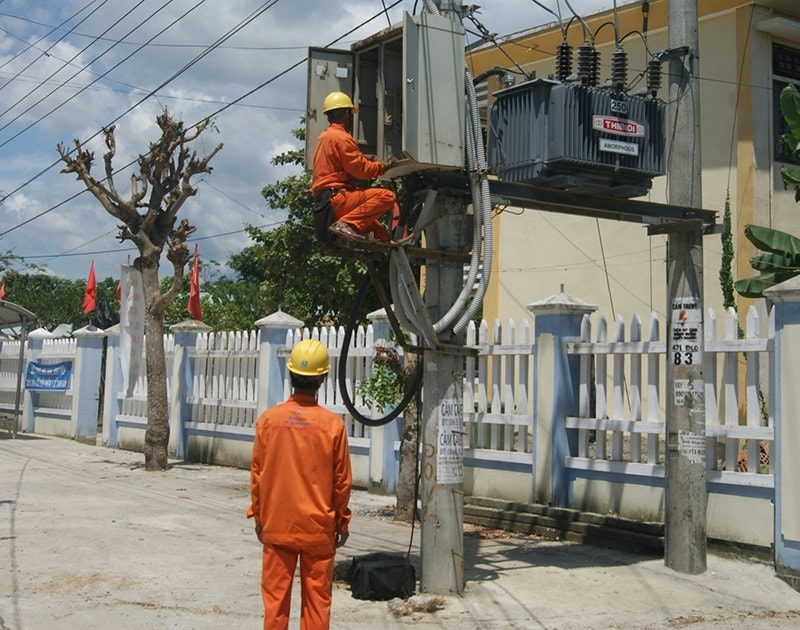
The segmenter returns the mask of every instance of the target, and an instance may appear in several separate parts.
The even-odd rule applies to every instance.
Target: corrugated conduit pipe
[[[474,217],[472,258],[466,280],[458,297],[442,318],[432,325],[437,334],[446,328],[461,315],[453,330],[459,334],[479,309],[486,292],[491,271],[492,259],[492,239],[491,206],[488,183],[486,158],[483,143],[475,89],[469,69],[465,67],[465,82],[467,94],[467,122],[465,126],[467,166],[472,180],[471,189]],[[398,275],[395,271],[389,279],[394,303],[399,304],[405,315],[404,319],[411,325],[412,330],[419,333],[421,327],[405,293],[404,287],[398,285]],[[484,256],[481,280],[471,303],[466,307],[480,268],[482,248]],[[431,0],[425,0],[426,11],[436,15],[440,15],[438,8]]]

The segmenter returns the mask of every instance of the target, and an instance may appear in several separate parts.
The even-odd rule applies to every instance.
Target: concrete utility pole
[[[421,522],[421,562],[420,591],[443,594],[460,594],[464,591],[463,524],[463,399],[464,357],[457,349],[464,344],[463,334],[456,336],[446,330],[439,333],[440,341],[447,345],[441,351],[426,349],[424,353],[424,392],[421,423],[422,439]],[[465,252],[469,243],[469,222],[461,198],[439,195],[434,211],[439,218],[435,226],[426,233],[428,247],[439,250]],[[431,322],[440,320],[456,300],[463,281],[463,269],[460,263],[431,259],[426,265],[425,288],[425,303]],[[444,14],[455,9],[451,0],[437,0],[436,4]]]
[[[706,434],[704,386],[702,364],[704,351],[703,264],[703,234],[701,221],[686,221],[663,226],[663,231],[668,233],[668,297],[667,314],[668,342],[666,420],[667,441],[665,507],[665,565],[681,573],[698,574],[706,571]],[[669,124],[668,135],[671,139],[669,167],[670,204],[702,208],[701,181],[700,109],[698,58],[699,45],[697,0],[670,0],[668,11],[670,59],[669,64]]]
[[[420,588],[423,592],[446,594],[461,594],[464,589],[463,524],[463,402],[464,355],[457,349],[465,342],[461,336],[440,340],[452,346],[438,351],[426,349],[424,353],[424,388],[422,425],[421,536],[421,565]],[[444,315],[456,299],[463,282],[463,271],[461,263],[430,260],[426,266],[425,303],[431,320],[436,321]],[[440,196],[435,209],[440,218],[435,229],[427,231],[428,246],[439,250],[463,252],[468,244],[469,222],[460,198]]]

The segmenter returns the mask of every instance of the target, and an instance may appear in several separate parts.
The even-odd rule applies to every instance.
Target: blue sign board
[[[55,364],[46,364],[29,361],[26,374],[25,388],[29,390],[66,390],[70,377],[72,365],[72,360]]]

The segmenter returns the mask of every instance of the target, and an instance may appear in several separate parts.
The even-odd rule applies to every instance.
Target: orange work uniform
[[[377,218],[394,207],[397,198],[392,191],[381,188],[372,188],[360,189],[355,186],[354,180],[368,180],[382,175],[385,170],[383,162],[367,160],[351,135],[341,123],[332,123],[318,137],[313,163],[312,184],[312,193],[316,194],[327,188],[334,189],[335,193],[331,199],[335,218],[350,225],[359,233],[365,234],[371,231],[377,240],[385,242],[389,240],[389,233]]]
[[[288,628],[292,583],[298,556],[300,560],[302,601],[301,608],[301,630],[320,630],[329,628],[336,535],[347,534],[351,515],[348,505],[352,482],[347,433],[341,417],[318,405],[314,395],[295,392],[288,400],[262,413],[257,422],[252,457],[250,482],[252,502],[247,515],[254,518],[263,544],[261,588],[265,611],[264,628],[270,630]]]

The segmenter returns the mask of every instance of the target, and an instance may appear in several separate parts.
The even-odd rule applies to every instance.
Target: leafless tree
[[[208,121],[188,130],[184,128],[183,122],[174,120],[166,108],[156,119],[162,136],[150,145],[149,152],[138,157],[138,174],[131,175],[129,196],[123,199],[115,183],[112,162],[116,152],[114,126],[103,130],[107,151],[104,155],[105,177],[100,181],[90,173],[95,153],[85,150],[78,138],[74,142],[76,151],[69,151],[60,143],[57,149],[65,166],[61,173],[75,173],[108,213],[120,221],[118,238],[122,242],[129,240],[136,244],[139,254],[132,265],[141,272],[145,304],[145,343],[148,405],[144,452],[146,470],[165,470],[167,466],[169,427],[165,356],[163,345],[163,329],[165,310],[182,289],[185,265],[191,257],[185,240],[197,229],[184,218],[176,225],[178,212],[186,200],[198,192],[191,184],[192,175],[212,172],[208,163],[221,148],[221,143],[202,159],[189,146],[208,126]],[[159,266],[162,253],[166,246],[166,256],[173,266],[172,284],[162,295],[159,282]]]

